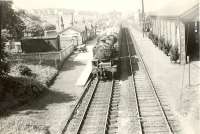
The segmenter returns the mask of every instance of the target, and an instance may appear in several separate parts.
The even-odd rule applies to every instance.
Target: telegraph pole
[[[144,13],[144,0],[142,0],[142,26],[143,36],[144,38],[144,30],[145,20],[144,16],[145,18]]]
[[[2,24],[1,25],[2,21],[2,6],[3,2],[1,0],[0,3],[0,46],[2,42],[1,38],[1,34]]]

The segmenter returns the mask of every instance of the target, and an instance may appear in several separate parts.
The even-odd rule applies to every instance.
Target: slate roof
[[[75,26],[71,26],[66,28],[60,32],[58,33],[60,34],[70,29],[74,30],[78,32],[82,32],[85,31],[85,26],[83,25],[73,25]]]
[[[190,10],[195,9],[197,9],[194,11],[198,13],[198,14],[195,15],[199,15],[199,2],[198,0],[174,0],[172,1],[171,1],[163,7],[158,10],[157,10],[153,12],[149,12],[148,15],[153,16],[159,16],[174,17],[183,16],[183,14],[184,14]]]

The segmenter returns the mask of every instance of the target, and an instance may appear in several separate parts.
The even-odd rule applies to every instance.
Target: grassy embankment
[[[56,68],[48,66],[42,65],[33,65],[23,64],[27,67],[31,70],[31,75],[27,76],[28,75],[23,75],[19,72],[21,71],[19,66],[22,65],[22,64],[16,64],[11,66],[11,68],[10,73],[6,76],[1,76],[0,79],[0,113],[5,113],[5,111],[11,108],[13,108],[24,104],[30,102],[30,101],[39,97],[46,91],[48,86],[51,85],[58,72]]]

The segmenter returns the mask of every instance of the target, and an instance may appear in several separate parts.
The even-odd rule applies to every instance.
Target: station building
[[[177,45],[179,49],[180,58],[179,59],[181,64],[185,64],[187,60],[186,60],[188,55],[189,56],[191,61],[192,60],[199,60],[200,53],[199,48],[200,33],[199,30],[199,20],[200,22],[199,16],[200,12],[199,10],[200,6],[198,0],[194,0],[188,1],[189,0],[184,0],[180,2],[182,3],[169,3],[169,5],[165,6],[165,8],[159,10],[148,14],[148,18],[150,19],[151,27],[151,31],[160,38],[160,37],[164,37],[165,41],[169,41],[172,45],[172,46]]]

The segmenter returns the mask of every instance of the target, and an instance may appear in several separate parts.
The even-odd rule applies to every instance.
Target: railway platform
[[[74,105],[80,96],[83,91],[82,87],[76,85],[77,81],[84,83],[88,79],[85,77],[81,77],[81,73],[82,74],[86,75],[87,71],[83,73],[87,68],[87,64],[90,60],[90,56],[92,55],[92,47],[96,41],[95,39],[87,43],[87,50],[89,51],[83,53],[75,52],[67,59],[64,61],[63,66],[60,71],[54,82],[47,93],[38,100],[36,100],[27,105],[24,106],[14,113],[10,116],[9,116],[4,119],[0,120],[1,128],[0,128],[2,133],[16,133],[14,132],[21,133],[45,133],[60,134],[72,110]]]
[[[129,27],[132,34],[132,37],[137,45],[141,53],[145,63],[152,78],[154,85],[161,90],[167,101],[171,107],[171,109],[179,119],[182,123],[183,133],[191,133],[195,134],[200,131],[198,126],[199,124],[199,100],[200,76],[200,70],[196,64],[192,62],[190,66],[190,77],[189,76],[189,65],[174,64],[170,62],[170,58],[163,53],[157,46],[156,48],[151,41],[145,34],[144,38],[142,32],[137,29],[133,27]]]

